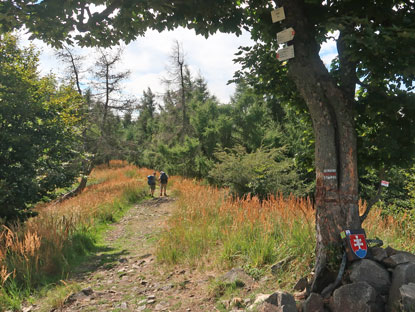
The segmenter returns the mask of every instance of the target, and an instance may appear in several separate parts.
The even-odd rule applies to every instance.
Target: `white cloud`
[[[217,33],[207,39],[197,35],[191,30],[180,28],[173,31],[167,31],[160,33],[156,31],[148,31],[144,37],[139,37],[133,42],[126,46],[123,56],[123,60],[119,67],[120,71],[130,70],[131,74],[130,79],[124,83],[127,92],[139,98],[149,86],[154,92],[159,94],[163,93],[165,87],[161,82],[162,78],[167,76],[167,69],[169,65],[172,48],[176,40],[182,45],[185,55],[185,60],[194,75],[200,74],[207,80],[208,86],[212,94],[218,97],[221,102],[227,103],[235,90],[235,85],[227,85],[228,80],[232,78],[235,71],[240,68],[238,64],[234,64],[232,60],[240,45],[252,45],[248,32],[239,37],[229,34]],[[40,60],[42,74],[54,73],[62,78],[64,66],[57,60],[54,50],[39,40],[31,41],[41,51]],[[93,58],[96,54],[96,50],[76,47],[76,52],[87,56],[86,63],[88,67],[93,64]],[[22,45],[29,45],[28,36],[23,36]]]
[[[247,32],[239,37],[232,34],[217,33],[206,39],[202,36],[197,36],[194,31],[182,28],[172,31],[165,31],[161,33],[154,31],[148,31],[144,36],[137,39],[125,47],[122,64],[120,64],[119,70],[130,70],[131,74],[130,79],[125,82],[126,91],[138,98],[142,97],[142,92],[149,87],[157,94],[163,93],[165,86],[161,83],[161,79],[167,76],[167,68],[169,64],[172,48],[176,40],[181,44],[185,53],[185,60],[194,75],[201,74],[207,81],[209,90],[223,103],[227,103],[234,92],[235,88],[233,84],[227,85],[228,81],[232,78],[235,71],[239,69],[241,65],[232,63],[239,46],[245,46],[254,44]],[[53,49],[38,40],[32,41],[42,52],[40,56],[41,68],[41,74],[52,72],[62,77],[64,66],[58,62]],[[335,40],[330,40],[322,44],[320,55],[327,67],[337,54]],[[93,65],[93,58],[96,54],[95,49],[77,47],[76,51],[87,56],[86,66]],[[28,45],[27,35],[22,43]]]

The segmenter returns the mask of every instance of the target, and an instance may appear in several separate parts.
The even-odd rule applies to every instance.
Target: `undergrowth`
[[[292,287],[298,279],[307,275],[311,278],[311,272],[314,266],[315,256],[315,213],[309,200],[293,197],[271,196],[261,201],[256,197],[234,199],[228,196],[227,190],[203,186],[191,180],[183,180],[175,186],[178,192],[177,210],[168,222],[159,242],[157,256],[159,261],[170,265],[185,264],[203,269],[218,268],[222,270],[238,266],[243,268],[245,272],[257,280],[270,273],[270,267],[279,261],[289,259],[274,273],[275,287],[292,291]],[[414,228],[415,214],[411,211],[392,216],[382,214],[381,209],[374,207],[363,225],[369,238],[378,237],[384,241],[385,246],[389,245],[397,249],[411,251],[415,250],[415,232]],[[360,203],[361,214],[365,208],[365,203]]]
[[[22,224],[7,227],[3,225],[0,231],[0,311],[8,309],[20,309],[22,300],[28,299],[31,294],[58,283],[68,275],[74,267],[85,261],[86,257],[100,248],[96,243],[99,238],[106,229],[108,224],[119,220],[130,207],[145,197],[147,193],[147,186],[144,181],[149,170],[141,169],[118,162],[113,162],[110,168],[98,167],[92,172],[90,180],[95,182],[88,185],[84,192],[75,197],[60,203],[41,204],[34,209],[40,214]],[[55,298],[56,302],[60,302],[60,298]]]
[[[180,192],[176,213],[171,217],[159,243],[157,255],[159,261],[172,265],[184,263],[201,267],[214,266],[224,269],[236,266],[242,266],[246,272],[255,278],[259,279],[270,265],[289,256],[295,258],[293,262],[297,268],[301,268],[293,277],[310,272],[314,258],[313,254],[315,243],[313,211],[311,204],[307,199],[298,199],[294,197],[272,196],[265,200],[261,201],[256,197],[248,197],[236,200],[227,196],[226,190],[203,186],[188,180],[183,180],[175,186]]]

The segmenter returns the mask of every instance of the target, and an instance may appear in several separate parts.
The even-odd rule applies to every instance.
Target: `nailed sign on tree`
[[[291,45],[278,50],[277,53],[277,59],[281,62],[289,59],[294,58],[294,47],[295,46]]]
[[[277,9],[276,9],[271,12],[272,22],[274,23],[285,19],[285,14],[284,9],[285,8],[281,7]]]
[[[277,43],[280,44],[293,40],[295,33],[294,29],[291,27],[277,33]]]

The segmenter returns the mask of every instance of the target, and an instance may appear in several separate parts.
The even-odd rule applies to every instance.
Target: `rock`
[[[384,259],[388,257],[386,250],[380,247],[373,247],[371,248],[370,249],[370,254],[373,260],[380,262]]]
[[[259,306],[263,303],[264,303],[266,299],[271,295],[268,294],[258,294],[255,300],[252,305],[251,305],[246,309],[249,311],[253,311]]]
[[[294,290],[301,291],[302,291],[308,287],[308,281],[307,277],[302,277],[304,278],[299,279],[294,287]]]
[[[126,258],[120,258],[119,261],[121,263],[128,263],[128,259]]]
[[[154,300],[156,298],[155,295],[148,295],[147,298],[149,300]]]
[[[284,292],[278,291],[270,295],[266,300],[265,298],[265,303],[267,303],[271,304],[280,308],[281,309],[276,311],[286,312],[297,312],[296,303],[293,296],[291,294]]]
[[[281,311],[280,307],[278,307],[269,303],[265,302],[264,301],[259,307],[257,311],[260,312],[281,312]]]
[[[400,288],[404,285],[411,283],[415,283],[415,263],[410,262],[403,264],[397,265],[393,273],[392,282],[389,293],[388,307],[388,311],[398,311],[399,304],[400,298]]]
[[[89,296],[93,294],[93,291],[91,287],[87,287],[87,288],[81,290],[81,291],[85,296]]]
[[[324,312],[324,304],[323,299],[320,295],[315,293],[311,293],[309,297],[303,302],[302,309],[303,312]]]
[[[126,302],[122,302],[120,305],[120,309],[125,310],[129,309],[128,308],[127,303]]]
[[[161,311],[167,308],[166,307],[164,304],[158,303],[160,304],[157,304],[154,308],[155,311]]]
[[[393,248],[389,246],[385,248],[385,250],[387,254],[388,258],[389,257],[397,253],[398,251]]]
[[[413,283],[409,283],[408,285],[404,285],[399,288],[400,292],[401,302],[400,311],[415,311],[415,284]]]
[[[219,280],[225,283],[230,284],[235,283],[237,286],[242,287],[247,286],[251,286],[254,282],[253,278],[251,277],[247,274],[240,268],[234,268],[219,278]]]
[[[91,287],[89,287],[77,292],[79,293],[72,294],[63,302],[66,304],[70,304],[76,301],[87,299],[86,298],[94,293]]]
[[[407,252],[397,252],[397,253],[389,257],[382,260],[382,263],[387,266],[393,268],[395,268],[397,265],[406,263],[410,262],[414,262],[415,264],[415,255]]]
[[[140,312],[146,310],[146,306],[144,305],[142,306],[138,306],[135,311],[138,312]]]
[[[341,312],[359,312],[363,311],[372,312],[380,312],[384,311],[382,302],[378,296],[375,289],[370,285],[366,282],[359,282],[345,285],[335,290],[331,299],[330,303],[330,307],[332,311]]]
[[[362,259],[362,260],[354,262],[351,267],[350,279],[353,283],[362,282],[366,282],[374,288],[380,294],[388,294],[391,281],[389,273],[386,269],[376,262],[371,260],[366,259]]]
[[[174,288],[174,285],[170,284],[163,286],[159,288],[159,290],[164,291],[171,290],[169,289]]]

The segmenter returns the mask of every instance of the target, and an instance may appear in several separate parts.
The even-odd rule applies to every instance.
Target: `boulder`
[[[406,285],[411,283],[415,283],[415,263],[409,262],[410,263],[401,264],[397,265],[393,273],[392,282],[389,293],[388,307],[388,311],[399,311],[400,300],[401,296],[400,289],[403,285]]]
[[[291,294],[284,292],[278,291],[268,296],[258,307],[257,305],[257,310],[261,312],[297,312],[296,302],[295,302],[294,298]],[[256,302],[259,300],[257,298]]]
[[[408,285],[404,285],[400,287],[400,291],[401,303],[400,310],[405,312],[414,311],[415,311],[415,284],[413,283],[409,283]]]
[[[301,291],[302,291],[308,287],[308,281],[307,277],[305,277],[301,278],[301,279],[297,281],[296,285],[294,286],[294,290]]]
[[[370,254],[372,259],[378,262],[380,262],[384,259],[388,257],[386,250],[380,247],[372,247],[374,248],[370,248]]]
[[[258,294],[256,297],[255,301],[247,308],[247,311],[253,311],[258,309],[258,307],[262,305],[269,296],[270,298],[270,294]]]
[[[354,262],[351,267],[350,279],[353,283],[362,282],[366,282],[374,288],[380,294],[388,294],[391,281],[389,273],[386,269],[376,262],[371,260],[364,259]]]
[[[398,251],[395,249],[389,246],[385,248],[385,250],[387,253],[388,257],[390,257],[392,255],[396,254]]]
[[[323,299],[320,295],[315,293],[311,293],[309,297],[303,302],[302,309],[303,312],[324,312],[324,304]]]
[[[401,251],[389,257],[382,260],[382,263],[388,267],[395,268],[397,265],[411,262],[415,263],[415,255],[410,253]]]
[[[331,299],[330,304],[331,311],[342,312],[380,312],[384,311],[383,307],[383,303],[377,294],[375,289],[371,285],[366,282],[359,282],[345,285],[335,290]]]
[[[279,312],[281,311],[279,307],[276,306],[266,302],[263,302],[259,307],[257,311],[260,312]]]

